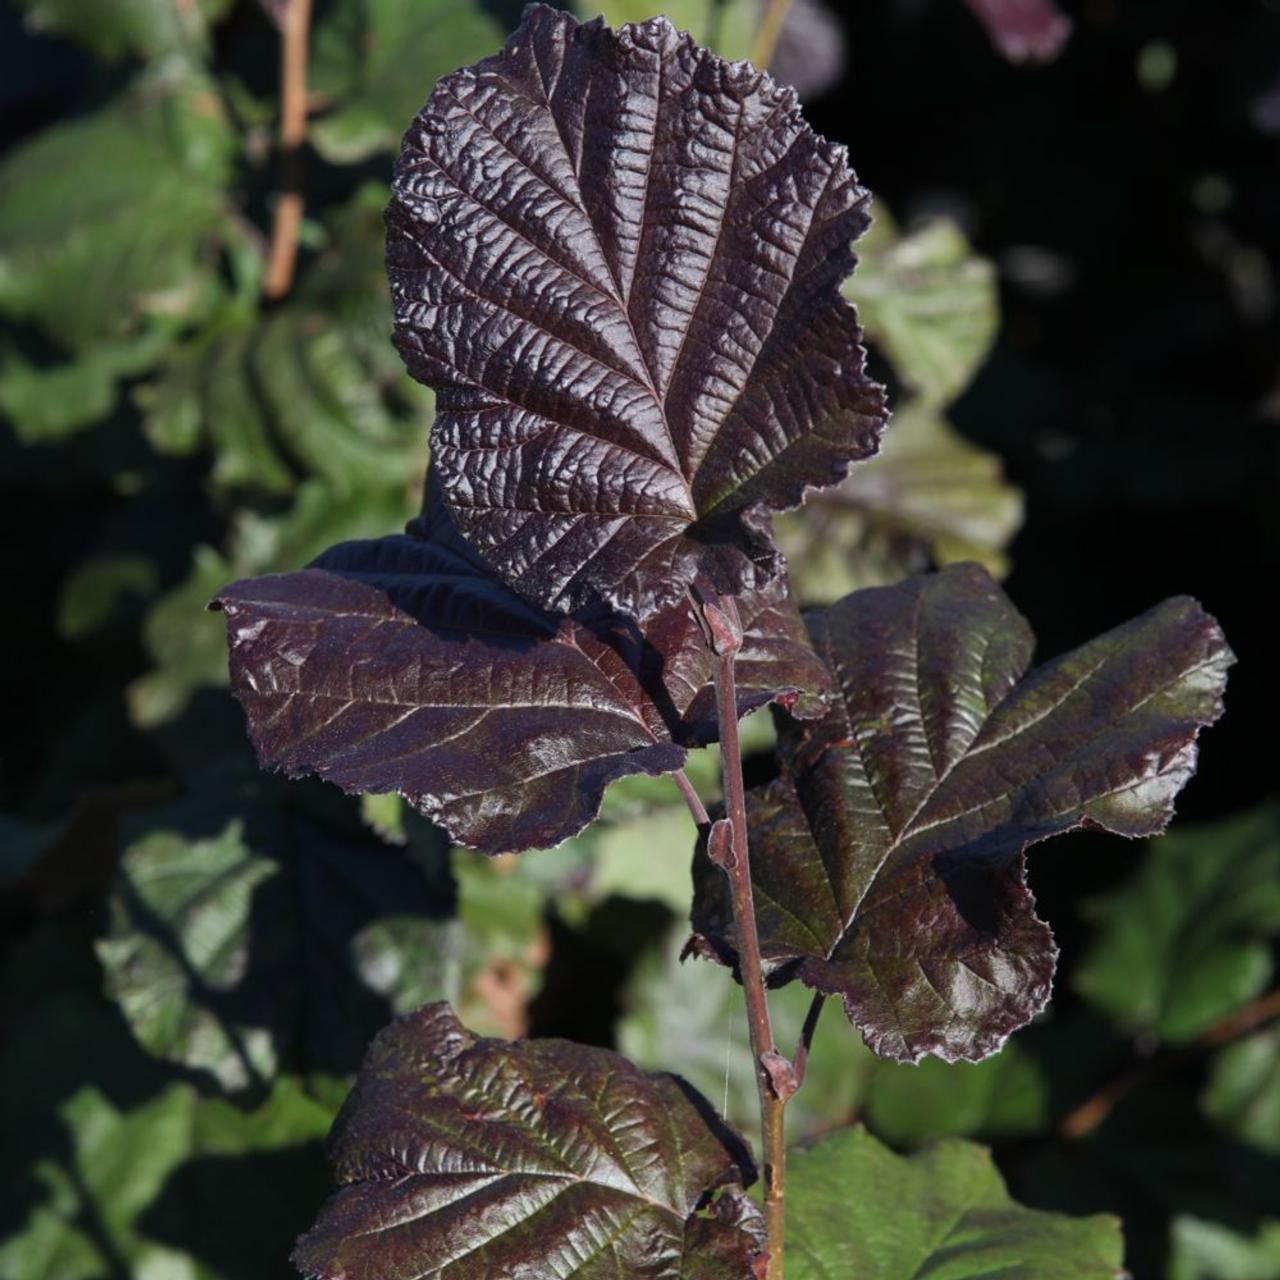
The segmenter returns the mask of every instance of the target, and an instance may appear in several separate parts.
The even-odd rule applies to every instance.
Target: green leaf
[[[228,677],[224,622],[206,609],[208,603],[230,580],[283,570],[309,561],[333,541],[371,537],[409,518],[414,508],[409,487],[392,477],[390,482],[339,496],[322,481],[306,480],[297,489],[292,506],[280,516],[260,516],[245,507],[236,511],[224,552],[204,545],[195,549],[192,568],[186,579],[158,602],[148,614],[143,627],[143,640],[154,668],[129,686],[127,694],[132,719],[142,728],[155,727],[180,713],[200,688],[226,688]]]
[[[844,289],[857,305],[861,322],[872,343],[889,359],[903,384],[930,404],[947,405],[965,389],[991,350],[998,327],[998,291],[994,265],[974,253],[961,229],[949,219],[936,218],[902,234],[882,203],[877,203],[872,228],[858,244],[859,267]]]
[[[618,1049],[646,1070],[668,1069],[689,1080],[734,1125],[750,1131],[759,1124],[759,1101],[741,989],[726,970],[679,960],[688,931],[684,925],[674,930],[661,947],[650,949],[641,959],[622,996],[623,1014],[617,1029]],[[788,1141],[799,1141],[848,1122],[862,1101],[875,1061],[849,1023],[834,1006],[820,1017],[803,1087],[787,1105]],[[794,984],[768,995],[775,1040],[789,1053],[797,1042],[813,994]]]
[[[389,304],[382,260],[384,190],[367,185],[329,221],[326,245],[288,303],[263,316],[239,302],[228,303],[209,327],[178,349],[157,377],[135,391],[149,439],[163,453],[188,454],[207,442],[214,447],[213,479],[217,484],[276,493],[289,493],[306,473],[321,476],[336,494],[348,497],[363,487],[422,481],[429,416],[421,411],[430,399],[404,375],[388,339]]]
[[[94,115],[47,129],[13,152],[0,167],[0,312],[33,323],[68,350],[83,351],[101,342],[131,342],[154,327],[172,330],[176,320],[192,320],[206,310],[217,290],[216,246],[226,230],[225,194],[236,140],[210,81],[167,65],[137,79],[125,94]]]
[[[207,46],[209,29],[229,11],[233,0],[38,0],[17,0],[26,11],[28,28],[69,36],[104,58],[115,59],[130,55],[146,59],[172,54],[202,56]]]
[[[872,585],[888,585],[927,563],[939,567],[963,561],[977,561],[996,577],[1008,572],[1006,549],[1023,522],[1022,492],[1005,480],[1000,458],[966,441],[928,403],[916,399],[897,411],[878,455],[851,471],[847,480],[833,490],[818,492],[803,509],[776,520],[777,536],[787,556],[793,590],[806,605],[829,603],[853,590]]]
[[[1074,978],[1077,989],[1125,1028],[1176,1043],[1188,1041],[1262,992],[1274,972],[1270,938],[1280,930],[1280,805],[1272,802],[1245,815],[1217,823],[1183,828],[1149,845],[1140,872],[1122,888],[1093,902],[1087,909],[1100,931]]]
[[[1188,1216],[1178,1216],[1173,1223],[1173,1255],[1168,1280],[1274,1280],[1280,1273],[1280,1221],[1265,1221],[1252,1239],[1219,1224]]]
[[[914,1066],[880,1060],[870,1078],[863,1110],[867,1123],[878,1136],[895,1145],[914,1146],[943,1137],[972,1137],[991,1138],[1033,1134],[1045,1128],[1049,1112],[1049,1082],[1036,1059],[1019,1040],[1008,1042],[998,1055],[979,1063],[947,1063],[931,1057]]]
[[[1214,1061],[1209,1082],[1202,1098],[1203,1108],[1210,1117],[1241,1140],[1274,1155],[1280,1155],[1280,1028],[1274,1028],[1256,1033],[1220,1052]]]
[[[66,362],[44,366],[34,365],[14,350],[0,355],[0,411],[9,419],[19,440],[27,445],[53,442],[105,418],[115,406],[119,380],[148,370],[162,354],[172,340],[170,326],[158,322],[133,338],[98,344]]]
[[[80,564],[63,584],[59,597],[57,628],[59,635],[72,640],[82,639],[100,628],[110,620],[124,596],[134,596],[146,599],[155,593],[157,586],[157,571],[153,561],[138,555],[92,556]]]
[[[85,1086],[57,1108],[66,1136],[65,1151],[41,1159],[33,1169],[45,1192],[19,1229],[0,1244],[0,1277],[4,1280],[99,1280],[104,1276],[169,1277],[196,1280],[263,1280],[279,1274],[279,1259],[324,1183],[318,1143],[330,1123],[331,1112],[290,1081],[280,1081],[263,1104],[248,1113],[219,1100],[203,1100],[192,1085],[176,1084],[134,1109],[121,1109],[94,1086]],[[233,1267],[210,1269],[200,1266],[187,1252],[218,1252],[219,1239],[236,1241]]]
[[[502,41],[505,31],[480,0],[336,0],[314,26],[310,87],[332,104],[328,113],[315,120],[309,131],[310,140],[324,158],[334,164],[358,163],[381,151],[393,150],[439,76],[492,52]]]
[[[112,897],[110,931],[98,946],[110,996],[118,1001],[136,1037],[150,1053],[210,1075],[227,1091],[261,1085],[285,1069],[339,1075],[354,1070],[369,1038],[390,1016],[443,993],[449,974],[445,938],[453,903],[444,848],[414,856],[383,844],[327,793],[310,802],[310,791],[255,778],[241,784],[219,779],[153,819],[150,831],[127,849]]]
[[[293,1256],[303,1274],[321,1279],[404,1280],[440,1273],[461,1280],[528,1274],[597,1280],[614,1277],[726,1280],[750,1276],[758,1253],[758,1213],[740,1190],[753,1173],[741,1139],[711,1118],[707,1104],[672,1075],[644,1073],[615,1053],[558,1040],[482,1041],[466,1031],[446,1005],[432,1005],[396,1022],[375,1039],[328,1143],[339,1188]],[[701,1209],[719,1191],[708,1215]]]
[[[786,1266],[787,1280],[914,1280],[925,1277],[950,1280],[998,1276],[1005,1280],[1118,1280],[1122,1275],[1123,1244],[1117,1220],[1102,1216],[1080,1219],[1026,1209],[1011,1199],[987,1151],[960,1141],[946,1141],[908,1158],[897,1156],[861,1128],[843,1131],[793,1154],[788,1167]]]

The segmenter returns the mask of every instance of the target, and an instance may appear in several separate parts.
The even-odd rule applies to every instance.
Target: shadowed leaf
[[[1280,931],[1280,806],[1270,803],[1250,813],[1213,824],[1182,828],[1148,847],[1142,867],[1129,884],[1088,905],[1087,912],[1100,928],[1074,979],[1076,989],[1132,1033],[1146,1032],[1172,1042],[1186,1042],[1264,991],[1273,972],[1272,935]]]
[[[1009,567],[1005,551],[1022,522],[1023,494],[1005,479],[999,458],[968,442],[943,418],[921,401],[898,410],[880,454],[852,473],[841,485],[821,493],[798,512],[785,514],[775,522],[779,544],[787,554],[791,587],[801,605],[826,604],[862,586],[887,585],[910,574],[912,561],[943,565],[968,560],[979,562],[994,575],[1002,577]]]
[[[229,10],[232,0],[104,0],[18,0],[26,14],[27,25],[36,30],[68,35],[105,58],[113,59],[132,54],[146,59],[173,54],[198,57],[206,51],[209,28]]]
[[[50,128],[9,154],[0,167],[0,312],[34,323],[65,348],[80,352],[103,340],[126,345],[148,330],[174,331],[178,319],[197,320],[217,292],[217,264],[207,249],[228,233],[224,189],[229,179],[235,140],[212,81],[161,67],[136,79],[127,92],[94,115]],[[102,355],[95,378],[105,377]]]
[[[758,1251],[757,1212],[740,1190],[752,1173],[741,1139],[715,1120],[709,1106],[673,1075],[645,1073],[614,1053],[555,1040],[506,1042],[473,1038],[445,1005],[432,1005],[400,1020],[377,1037],[330,1137],[330,1154],[340,1188],[293,1256],[303,1274],[323,1280],[407,1280],[436,1272],[467,1280],[530,1272],[580,1280],[749,1277]],[[718,1190],[709,1215],[701,1212]]]
[[[294,775],[311,771],[351,791],[398,792],[464,843],[491,853],[554,845],[581,830],[596,816],[607,784],[631,773],[667,773],[682,767],[686,749],[715,736],[710,653],[688,602],[652,617],[643,629],[602,610],[571,617],[542,613],[495,580],[467,551],[438,507],[406,535],[335,546],[305,571],[233,584],[214,603],[226,613],[233,682],[261,762]],[[825,675],[781,582],[739,602],[747,629],[739,705],[743,713],[776,697],[809,716],[820,711]]]
[[[7,1280],[93,1280],[148,1276],[201,1277],[210,1280],[269,1280],[280,1275],[279,1253],[299,1226],[324,1173],[319,1145],[332,1113],[292,1081],[281,1080],[264,1103],[248,1113],[221,1099],[203,1099],[190,1084],[174,1084],[137,1106],[123,1110],[96,1087],[88,1084],[58,1106],[57,1117],[66,1132],[65,1152],[47,1153],[35,1166],[47,1194],[0,1244],[0,1275]],[[208,1269],[192,1258],[216,1235],[242,1243],[229,1268]],[[234,1158],[238,1214],[231,1216],[226,1184],[215,1178],[194,1176],[200,1163]],[[186,1180],[181,1203],[166,1204],[165,1189],[174,1178]],[[161,1209],[163,1231],[155,1232],[150,1219]],[[89,1042],[82,1049],[92,1056],[96,1047]]]
[[[398,147],[406,124],[420,108],[434,81],[461,63],[484,55],[502,36],[503,29],[483,0],[336,0],[321,11],[314,30],[310,86],[328,108],[309,127],[308,138],[326,160],[335,164],[356,163]]]
[[[230,299],[201,331],[176,349],[156,377],[134,391],[150,443],[164,453],[186,455],[204,446],[213,448],[213,480],[223,486],[287,494],[308,474],[319,475],[338,496],[402,484],[406,492],[420,484],[425,447],[424,392],[406,377],[386,337],[388,299],[382,267],[381,189],[368,184],[327,221],[328,241],[287,304],[262,315],[243,299]]]
[[[292,505],[279,515],[260,516],[245,506],[236,511],[222,547],[196,546],[188,576],[147,611],[141,636],[153,668],[128,686],[127,697],[133,723],[148,729],[175,718],[201,688],[225,688],[228,674],[225,625],[204,607],[230,580],[287,569],[311,560],[334,541],[374,536],[409,519],[415,504],[408,491],[407,474],[396,475],[389,465],[385,484],[362,486],[349,494],[337,493],[321,479],[304,479],[294,494]]]
[[[1254,1034],[1223,1050],[1215,1059],[1208,1085],[1202,1097],[1203,1108],[1208,1116],[1240,1139],[1274,1156],[1280,1156],[1280,1027]]]
[[[764,516],[844,477],[851,462],[874,453],[884,417],[882,390],[866,377],[856,315],[837,289],[855,262],[849,245],[867,225],[866,194],[849,171],[844,149],[815,136],[800,118],[794,94],[743,63],[726,64],[658,18],[614,31],[535,5],[501,54],[443,79],[405,138],[388,213],[388,258],[399,348],[413,375],[438,390],[432,461],[461,534],[523,595],[559,609],[602,597],[625,613],[643,617],[676,602],[701,572],[722,592],[762,586],[782,571]]]
[[[1280,1220],[1264,1221],[1252,1237],[1219,1224],[1188,1215],[1179,1215],[1173,1223],[1173,1253],[1168,1280],[1273,1280],[1280,1272]]]
[[[151,1054],[212,1075],[228,1091],[263,1085],[285,1069],[340,1075],[355,1070],[369,1036],[393,1014],[445,993],[449,969],[448,921],[453,903],[445,848],[417,857],[385,845],[338,805],[330,812],[307,810],[297,792],[257,779],[238,787],[212,787],[157,817],[151,832],[133,843],[122,862],[112,897],[110,930],[98,945],[109,994],[119,1003],[135,1036]]]
[[[1024,1208],[1010,1197],[988,1151],[971,1144],[949,1139],[907,1159],[896,1155],[862,1129],[845,1130],[799,1151],[788,1162],[787,1280],[917,1280],[924,1277],[970,1280],[998,1276],[1011,1280],[1123,1280],[1123,1243],[1118,1220],[1103,1216],[1079,1219]]]
[[[983,1059],[1044,1006],[1049,996],[1057,949],[1047,926],[1036,917],[1024,874],[1024,850],[1037,841],[1086,824],[1129,837],[1156,834],[1170,819],[1174,798],[1194,770],[1196,733],[1219,716],[1226,669],[1233,659],[1216,623],[1188,598],[1174,599],[1026,675],[1033,645],[1030,629],[989,576],[977,566],[957,566],[892,587],[865,590],[809,617],[816,647],[833,672],[838,687],[829,714],[810,725],[786,724],[778,736],[782,777],[749,797],[752,863],[763,952],[777,982],[793,978],[843,999],[849,1015],[878,1054],[912,1062],[928,1052],[947,1059]],[[693,919],[704,949],[731,960],[732,932],[722,876],[700,856]]]
[[[991,350],[999,322],[998,287],[993,263],[975,254],[959,226],[946,218],[936,218],[903,234],[880,204],[873,225],[860,247],[860,268],[843,289],[856,303],[869,340],[890,360],[900,380],[926,403],[938,406],[950,403],[967,387]]]

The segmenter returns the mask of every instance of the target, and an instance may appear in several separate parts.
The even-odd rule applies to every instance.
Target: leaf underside
[[[779,730],[780,778],[750,794],[751,854],[762,948],[774,982],[795,979],[840,998],[872,1049],[884,1056],[912,1062],[930,1053],[948,1060],[984,1058],[1042,1009],[1049,997],[1056,955],[1051,932],[1037,917],[1024,874],[1024,852],[1031,843],[1085,825],[1132,837],[1158,834],[1171,818],[1174,798],[1194,770],[1197,732],[1218,717],[1231,654],[1216,623],[1192,600],[1178,597],[1027,675],[1034,640],[1026,623],[983,569],[965,564],[889,587],[858,592],[808,618],[816,647],[831,669],[837,689],[828,714],[807,726],[791,720]],[[732,963],[732,925],[722,877],[701,854],[695,863],[694,948]]]
[[[742,1140],[716,1120],[710,1106],[674,1075],[645,1073],[614,1053],[555,1040],[507,1042],[474,1038],[444,1004],[434,1004],[397,1021],[376,1039],[330,1137],[330,1155],[340,1187],[293,1255],[302,1272],[319,1280],[408,1280],[426,1275],[458,1280],[524,1275],[599,1280],[624,1276],[645,1280],[720,1280],[750,1276],[759,1250],[759,1212],[741,1191],[753,1175]]]
[[[650,618],[642,628],[601,608],[569,617],[541,612],[497,581],[466,549],[438,504],[405,535],[341,544],[322,555],[308,570],[233,583],[214,603],[226,613],[233,684],[261,762],[295,776],[312,771],[350,791],[400,793],[467,845],[493,853],[554,845],[579,832],[596,816],[607,784],[632,773],[660,774],[681,768],[688,748],[716,738],[711,655],[688,600]],[[776,697],[802,717],[820,713],[829,681],[781,580],[739,599],[746,630],[739,689],[742,714]]]
[[[644,617],[677,601],[700,573],[724,593],[762,586],[782,571],[765,514],[799,504],[809,489],[837,483],[853,461],[874,453],[885,416],[882,389],[866,377],[856,312],[838,293],[855,260],[850,245],[867,226],[867,195],[848,168],[845,150],[815,135],[801,119],[794,94],[744,63],[725,63],[659,18],[613,30],[535,5],[500,54],[443,79],[405,137],[388,212],[388,257],[397,344],[412,374],[438,391],[432,462],[460,532],[514,588],[546,608],[567,609],[601,597],[630,616]]]

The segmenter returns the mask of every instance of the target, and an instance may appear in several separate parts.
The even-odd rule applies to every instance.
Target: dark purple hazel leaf
[[[1175,796],[1194,771],[1197,732],[1220,715],[1226,671],[1234,659],[1216,623],[1192,599],[1176,598],[1026,675],[1034,642],[1028,626],[984,569],[964,564],[894,586],[860,591],[808,617],[815,644],[833,672],[837,689],[827,716],[806,726],[790,720],[779,730],[780,779],[749,795],[750,851],[762,948],[774,982],[795,979],[839,997],[875,1052],[909,1062],[931,1053],[948,1060],[981,1060],[1045,1006],[1057,956],[1052,934],[1037,917],[1023,871],[1028,845],[1084,825],[1135,838],[1161,832],[1171,817]],[[701,853],[695,863],[694,950],[733,963],[732,929],[722,876]]]
[[[991,41],[1007,60],[1017,63],[1033,61],[1046,62],[1055,59],[1069,38],[1073,28],[1072,22],[1054,0],[965,0],[966,4],[986,29]]]
[[[492,853],[553,845],[581,831],[596,816],[607,784],[630,773],[666,773],[682,767],[687,748],[716,740],[711,658],[688,601],[653,616],[643,627],[600,608],[574,616],[545,614],[496,581],[452,532],[445,514],[435,506],[404,535],[337,545],[303,571],[235,582],[213,602],[226,613],[233,685],[261,763],[295,776],[312,772],[353,792],[398,792],[465,844]],[[747,626],[739,691],[742,714],[775,698],[800,717],[821,714],[830,682],[781,579],[738,601]]]
[[[599,597],[630,616],[644,617],[679,600],[700,573],[724,594],[762,586],[782,572],[766,513],[798,505],[810,489],[838,483],[852,462],[874,454],[885,417],[883,389],[866,377],[856,312],[838,290],[856,262],[850,245],[868,226],[867,194],[849,169],[844,148],[820,138],[802,121],[794,92],[744,63],[726,63],[659,18],[613,30],[536,4],[500,54],[442,79],[404,139],[387,214],[387,260],[395,312],[395,340],[413,376],[437,389],[432,462],[460,532],[517,591],[546,608],[571,609]]]
[[[678,1280],[750,1280],[760,1249],[760,1214],[741,1189],[756,1176],[744,1143],[683,1080],[665,1073],[646,1073],[613,1052],[557,1040],[505,1041],[478,1039],[464,1029],[446,1004],[432,1004],[395,1022],[375,1039],[328,1141],[339,1188],[292,1256],[300,1271],[317,1280],[416,1280],[427,1275],[459,1280],[554,1276],[564,1280]]]

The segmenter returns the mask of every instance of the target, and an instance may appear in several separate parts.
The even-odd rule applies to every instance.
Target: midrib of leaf
[[[1005,736],[962,752],[935,782],[891,841],[846,918],[837,939],[825,952],[824,959],[831,962],[857,919],[864,903],[888,865],[907,842],[929,831],[952,824],[1009,796],[1010,791],[1004,791],[967,810],[941,818],[917,828],[912,825],[928,805],[935,800],[947,780],[960,765],[995,747],[1003,745],[1031,729],[1056,712],[1081,690],[1114,655],[1115,645],[1107,648],[1096,664],[1091,667],[1055,701],[1032,719],[1018,726]],[[1211,665],[1211,658],[1186,671],[1182,671],[1131,707],[1117,714],[1115,719],[1122,719],[1151,699],[1195,672]],[[1022,690],[1028,677],[1025,673],[987,713],[986,724]],[[1142,778],[1090,797],[1081,804],[1088,804],[1135,787],[1150,779]],[[861,744],[853,730],[843,693],[836,695],[844,712],[852,741],[861,752]],[[875,797],[875,788],[864,758],[864,769],[871,794]],[[825,646],[830,659],[834,657],[829,634]],[[847,684],[835,658],[842,686]],[[814,835],[814,841],[821,857],[821,846]],[[883,811],[884,807],[877,798],[877,806]],[[973,740],[981,737],[981,729]],[[918,644],[918,613],[916,639]],[[886,820],[885,831],[890,831]]]

